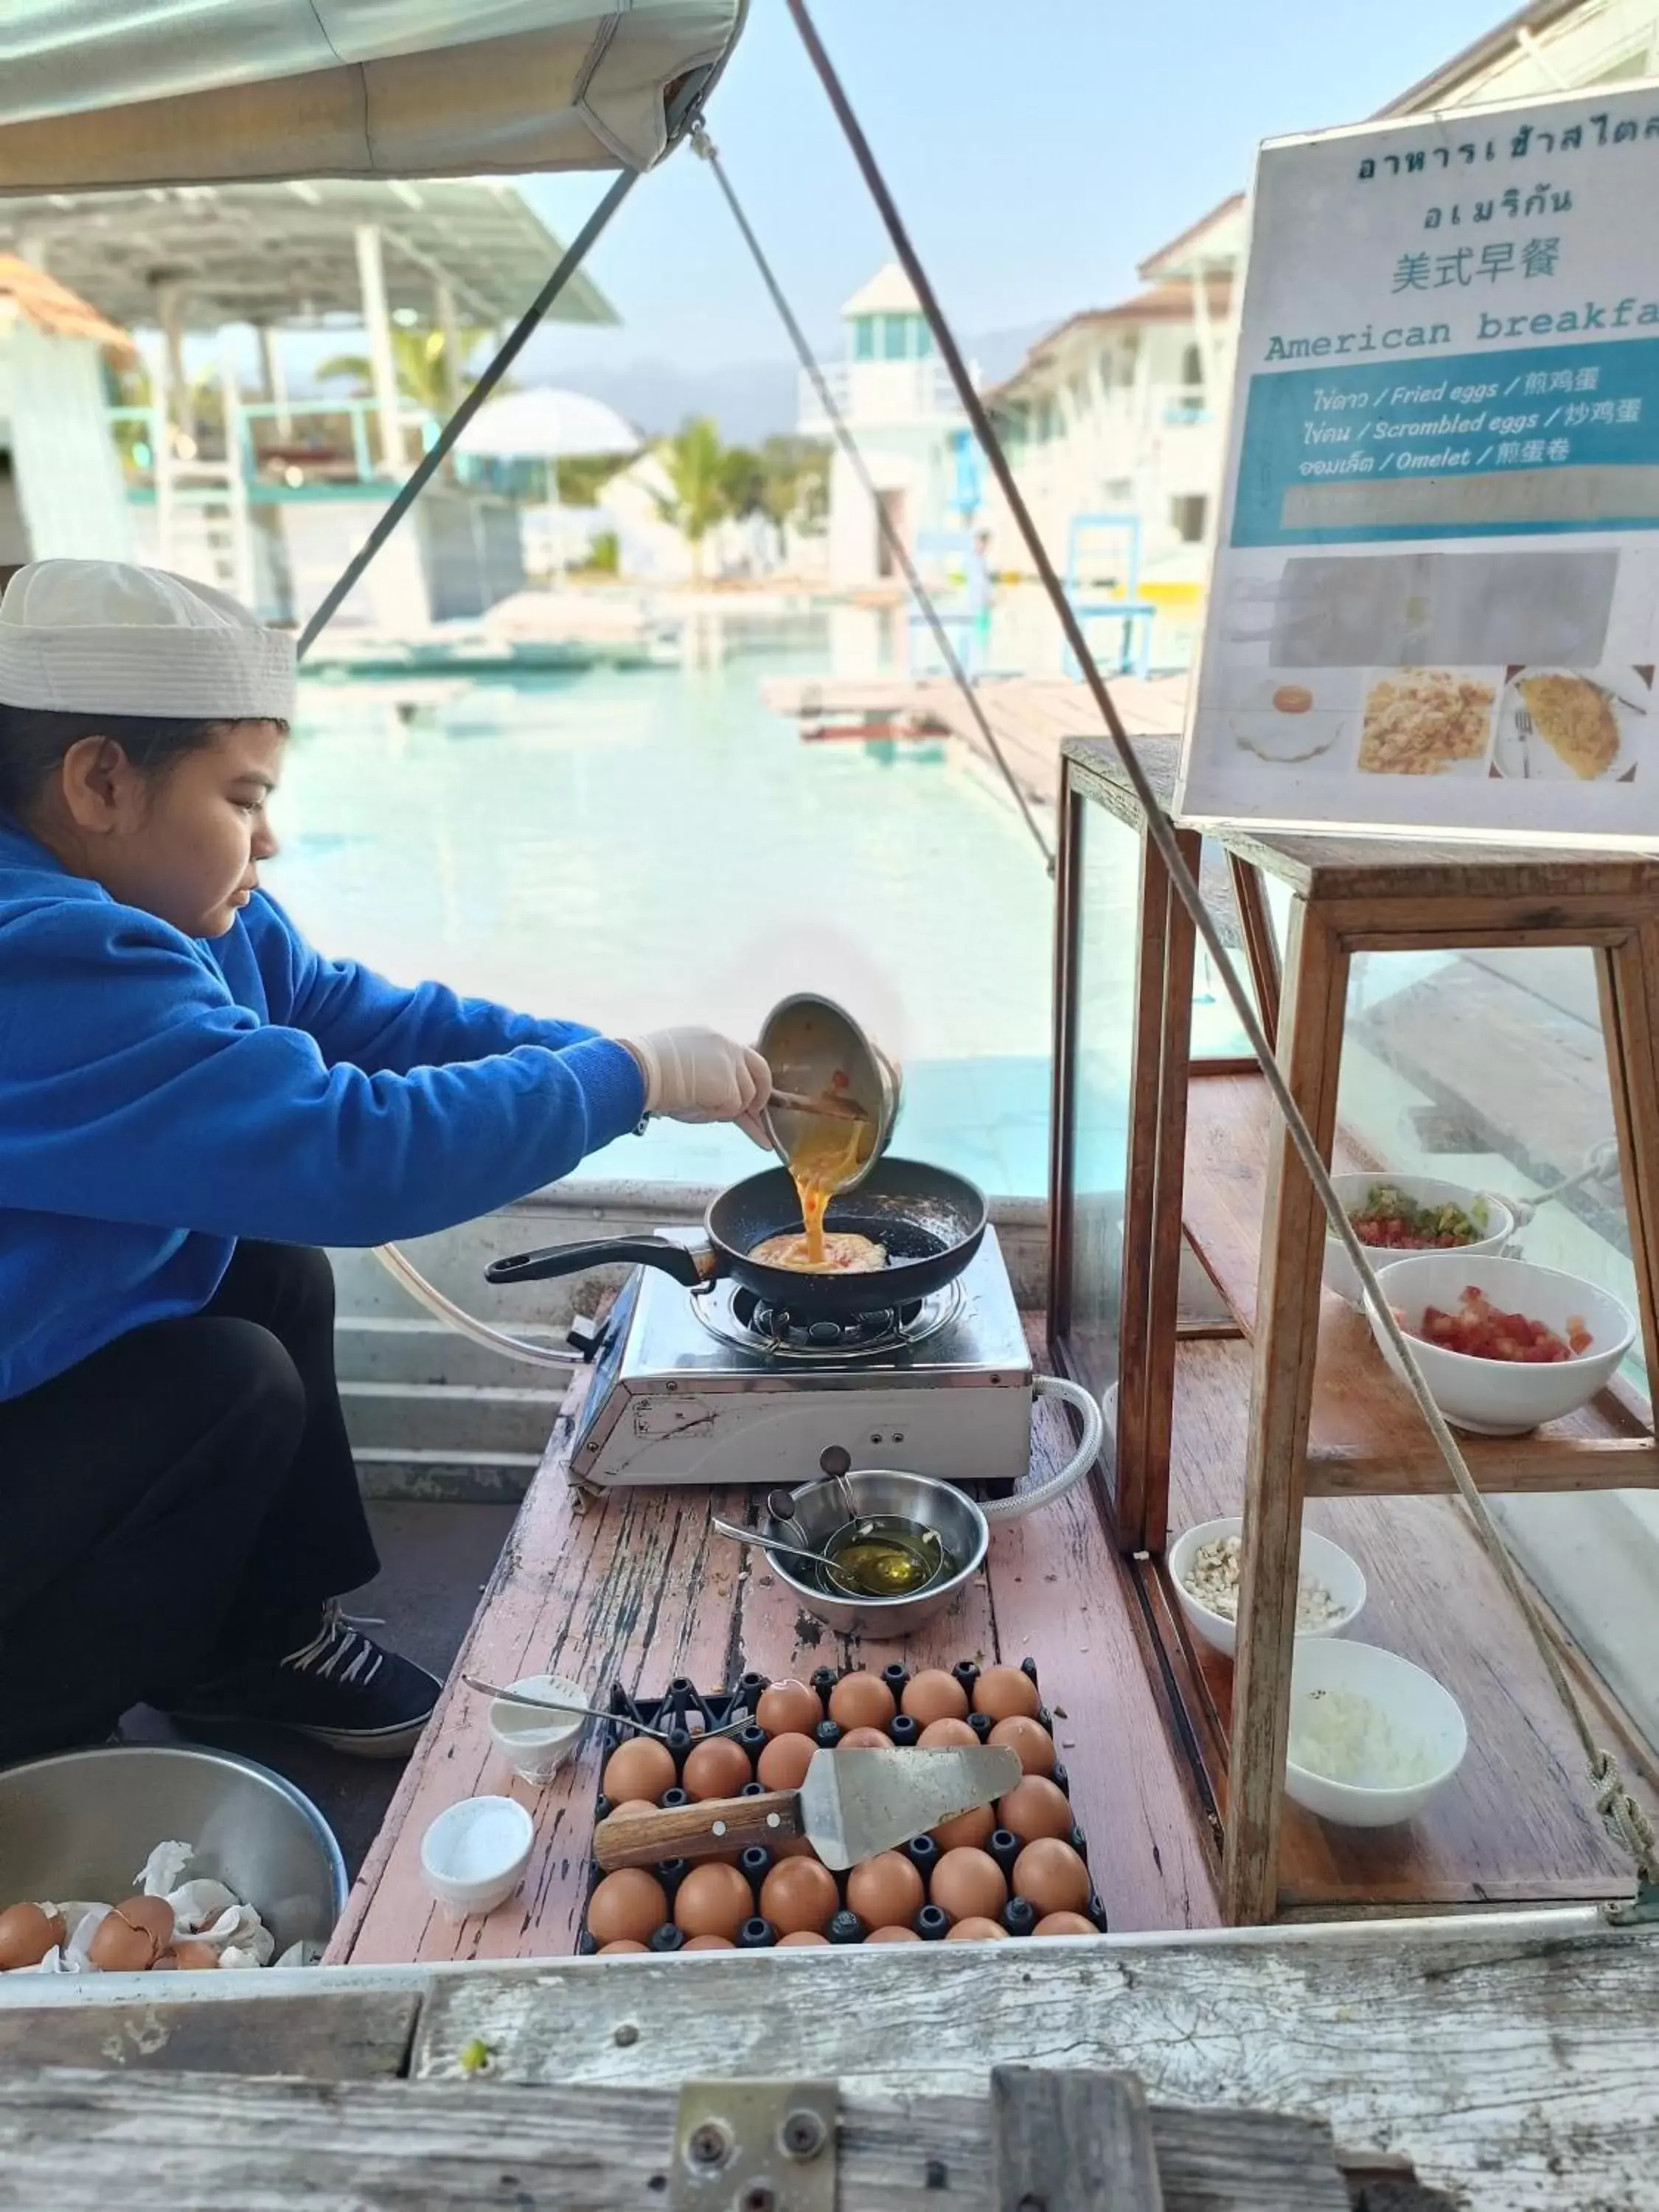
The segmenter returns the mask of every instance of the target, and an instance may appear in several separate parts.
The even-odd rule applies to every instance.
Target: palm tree
[[[467,389],[466,365],[489,332],[483,326],[467,326],[458,331],[458,355],[453,366],[447,358],[446,335],[441,329],[427,331],[396,325],[391,333],[393,362],[399,390],[406,398],[429,414],[442,415]],[[357,388],[354,396],[367,397],[373,393],[373,369],[367,356],[349,355],[332,357],[319,367],[316,376],[323,382],[349,379]]]
[[[710,529],[731,510],[726,454],[714,422],[706,416],[687,419],[678,434],[662,441],[656,452],[671,483],[672,496],[657,501],[663,519],[677,526],[690,543],[694,580],[702,580],[702,541]]]

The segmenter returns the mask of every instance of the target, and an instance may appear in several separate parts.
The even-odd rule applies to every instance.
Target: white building
[[[15,256],[0,253],[0,568],[46,557],[133,558],[133,532],[120,464],[107,427],[104,362],[136,359],[131,339],[61,283]]]
[[[968,429],[914,291],[897,263],[888,263],[841,311],[846,334],[845,358],[825,368],[830,394],[860,449],[891,528],[908,549],[932,534],[958,533],[969,526],[957,504],[957,455]],[[829,492],[829,581],[840,589],[877,584],[897,574],[873,501],[838,444],[833,450]],[[812,439],[833,440],[834,430],[811,378],[802,375],[799,406],[799,432]]]

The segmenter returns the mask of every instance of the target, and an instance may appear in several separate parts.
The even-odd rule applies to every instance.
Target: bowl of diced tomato
[[[1516,1226],[1513,1212],[1493,1195],[1438,1179],[1383,1171],[1337,1175],[1333,1179],[1337,1194],[1374,1267],[1379,1267],[1408,1252],[1455,1249],[1469,1255],[1498,1251]],[[1325,1285],[1355,1305],[1364,1303],[1358,1279],[1346,1248],[1334,1233],[1327,1231],[1323,1273]]]
[[[1482,1434],[1519,1434],[1576,1411],[1607,1385],[1637,1333],[1635,1318],[1618,1299],[1583,1279],[1528,1261],[1464,1251],[1432,1251],[1397,1259],[1379,1270],[1380,1286],[1407,1334],[1435,1402],[1452,1425]],[[1372,1315],[1371,1326],[1385,1359],[1400,1374],[1398,1357]]]

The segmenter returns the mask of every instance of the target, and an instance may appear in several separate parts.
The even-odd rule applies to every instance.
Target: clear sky
[[[815,18],[957,328],[969,336],[1053,320],[1130,290],[1135,263],[1247,180],[1254,144],[1265,137],[1358,121],[1503,19],[1506,0],[1395,0],[1380,10],[1348,0],[816,0]],[[750,24],[709,108],[710,132],[811,335],[830,338],[840,305],[888,255],[882,233],[781,0],[751,0]],[[641,182],[593,255],[592,271],[624,320],[620,331],[556,333],[563,366],[665,357],[696,368],[781,357],[787,347],[710,177],[686,148]],[[574,176],[533,181],[526,189],[553,227],[568,237],[605,181]]]

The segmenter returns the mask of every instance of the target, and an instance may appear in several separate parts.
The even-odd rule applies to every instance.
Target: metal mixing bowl
[[[139,1872],[156,1844],[175,1838],[196,1846],[186,1878],[215,1877],[258,1911],[280,1953],[298,1941],[326,1944],[347,1899],[344,1863],[331,1832],[312,1802],[278,1775],[252,1761],[215,1749],[135,1744],[70,1752],[0,1771],[0,1902],[64,1899],[114,1902],[133,1893]]]
[[[895,1471],[863,1470],[795,1490],[790,1526],[771,1518],[763,1524],[765,1533],[781,1538],[787,1533],[818,1550],[849,1520],[848,1498],[856,1518],[893,1516],[934,1530],[947,1553],[960,1562],[955,1572],[917,1593],[887,1598],[830,1596],[812,1579],[817,1570],[778,1553],[769,1554],[773,1570],[807,1610],[836,1631],[884,1638],[900,1638],[954,1605],[982,1564],[988,1542],[988,1524],[976,1504],[960,1490],[936,1479]]]
[[[860,1105],[875,1127],[870,1160],[844,1188],[854,1188],[890,1141],[902,1097],[901,1073],[846,1011],[831,1000],[804,993],[784,1000],[767,1016],[757,1042],[780,1089],[811,1097],[835,1090]],[[768,1109],[762,1119],[775,1151],[787,1162],[811,1119],[793,1111]]]

